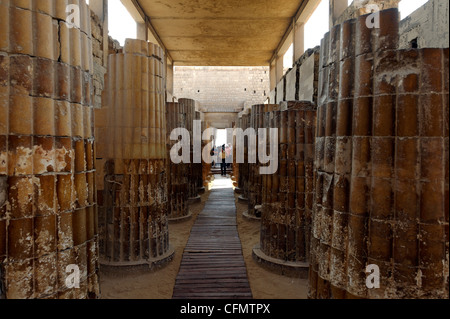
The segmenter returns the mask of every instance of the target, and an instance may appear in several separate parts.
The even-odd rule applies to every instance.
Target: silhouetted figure
[[[222,158],[221,169],[221,174],[222,176],[226,176],[226,168],[227,170],[226,163],[226,154],[225,143],[222,147],[221,158]]]

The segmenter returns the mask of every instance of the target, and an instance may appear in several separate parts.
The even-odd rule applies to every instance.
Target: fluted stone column
[[[0,298],[15,299],[42,298],[99,298],[98,262],[97,210],[94,179],[93,90],[92,80],[93,62],[89,9],[84,0],[76,1],[80,16],[80,25],[67,24],[66,6],[74,2],[54,0],[38,1],[1,1],[0,6],[0,288]],[[67,285],[66,279],[74,270],[79,270],[80,289],[74,289]]]

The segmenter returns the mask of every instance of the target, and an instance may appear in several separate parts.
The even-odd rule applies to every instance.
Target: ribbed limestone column
[[[73,1],[46,0],[42,1],[1,1],[0,6],[0,298],[14,299],[99,298],[97,216],[94,177],[93,99],[92,88],[93,62],[90,23],[90,13],[85,1]],[[66,6],[69,2],[76,4],[80,10],[81,24],[76,26],[66,23]],[[73,289],[66,284],[67,278],[75,269],[80,271],[80,289]],[[73,270],[66,272],[68,266]]]
[[[103,97],[103,107],[106,111],[107,121],[106,134],[99,138],[99,143],[106,145],[105,155],[103,205],[99,218],[101,237],[100,257],[103,266],[136,266],[143,265],[150,268],[171,259],[174,251],[170,250],[167,208],[168,193],[167,186],[166,118],[165,101],[164,53],[160,47],[146,41],[126,39],[124,53],[109,55],[108,71],[105,81],[105,89]]]
[[[254,257],[263,264],[280,273],[286,275],[307,278],[308,270],[311,215],[313,206],[314,156],[314,143],[316,116],[316,110],[314,104],[307,102],[289,102],[287,110],[279,111],[274,108],[265,114],[265,127],[278,129],[278,170],[273,174],[263,176],[263,189],[260,245],[254,249]],[[269,140],[267,140],[267,152],[270,152]]]
[[[239,180],[238,187],[240,191],[241,195],[239,196],[239,200],[246,202],[248,201],[248,196],[249,186],[248,182],[249,174],[248,151],[248,140],[246,137],[244,140],[244,163],[239,163]],[[250,127],[251,109],[248,114],[243,114],[240,120],[241,128],[244,132]]]
[[[380,29],[369,29],[366,25],[367,16],[345,22],[332,29],[322,42],[317,136],[316,141],[316,196],[314,208],[311,249],[310,298],[448,298],[448,157],[448,49],[420,49],[398,50],[398,9],[390,9],[380,13]],[[380,288],[368,287],[367,278],[375,269],[379,270]]]
[[[259,173],[259,167],[260,167],[258,159],[256,163],[249,163],[248,166],[248,211],[243,214],[250,218],[260,218],[260,209],[258,212],[256,206],[261,205],[261,176]],[[251,114],[250,119],[250,126],[255,132],[258,141],[258,128],[262,128],[260,123],[263,115],[265,105],[253,105]],[[255,149],[250,151],[258,158],[258,144]]]
[[[237,193],[241,190],[238,189],[239,175],[239,166],[236,162],[236,154],[237,156],[236,149],[236,136],[237,135],[233,134],[233,143],[232,141],[233,149],[233,157],[232,176],[233,185],[235,188],[235,193]],[[236,123],[233,128],[235,130],[240,127],[239,121],[240,123],[241,119],[242,118],[238,118]]]
[[[190,216],[188,200],[189,196],[189,163],[183,163],[175,164],[169,158],[168,165],[168,216],[171,221],[182,220]],[[174,129],[181,128],[187,129],[186,107],[180,103],[166,103],[167,139],[167,152],[169,155],[173,146],[179,142],[177,141],[170,141],[170,134]]]
[[[191,145],[190,156],[191,161],[188,165],[188,175],[187,173],[188,181],[188,188],[189,202],[192,203],[196,202],[201,201],[198,191],[198,177],[200,173],[202,168],[201,163],[193,163],[193,148],[194,138],[193,133],[194,121],[196,118],[195,104],[195,100],[189,99],[179,99],[179,103],[183,107],[185,114],[186,124],[186,128],[190,135],[191,140],[190,141]]]
[[[236,180],[232,183],[235,187],[235,193],[238,194],[242,194],[241,173],[240,171],[241,167],[240,163],[237,163],[237,139],[236,134],[233,134],[233,174]],[[237,121],[235,125],[235,129],[242,129],[242,124],[243,120],[241,115],[239,114]]]
[[[197,188],[197,192],[199,195],[204,194],[206,190],[204,186],[204,181],[207,179],[204,179],[203,174],[204,166],[206,163],[205,164],[202,158],[200,163],[195,163],[194,166],[194,184],[195,184]],[[205,140],[204,142],[202,136],[205,128],[205,124],[203,120],[202,122],[202,114],[200,111],[196,111],[195,114],[195,120],[200,122],[201,123],[200,128],[201,135],[199,137],[201,140],[201,150],[202,152],[204,148],[207,144]]]

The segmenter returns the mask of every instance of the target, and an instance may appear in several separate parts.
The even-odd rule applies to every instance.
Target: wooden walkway
[[[179,273],[176,280],[172,299],[252,299],[252,294],[248,280],[246,266],[243,258],[241,242],[238,235],[234,192],[231,185],[231,180],[216,175],[214,186],[204,209],[199,215],[192,229],[191,234],[184,252]]]

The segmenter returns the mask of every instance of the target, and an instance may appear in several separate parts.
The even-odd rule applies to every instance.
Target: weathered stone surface
[[[354,19],[360,16],[370,13],[375,9],[380,10],[384,10],[392,8],[398,8],[398,5],[401,0],[354,0],[344,12],[343,14],[334,21],[334,26],[342,23],[347,20]]]
[[[277,84],[276,91],[276,101],[270,101],[272,102],[281,103],[285,101],[309,101],[317,104],[319,72],[319,47],[316,48],[307,50],[295,63],[292,69],[288,70],[286,74],[281,81]]]
[[[269,103],[277,103],[276,100],[276,96],[277,96],[276,92],[276,88],[275,88],[270,92],[269,97]]]
[[[104,47],[103,26],[99,18],[91,11],[91,20],[92,42],[93,66],[93,102],[94,108],[101,108],[102,104],[101,99],[102,92],[104,88],[104,80],[106,72],[107,71],[105,66],[106,64],[104,60],[105,55],[104,52]],[[109,45],[109,38],[108,43]]]
[[[92,59],[89,20],[85,1],[79,1],[82,16],[80,25],[70,30],[63,21],[66,15],[63,1],[3,1],[1,5],[0,62],[0,298],[33,298],[46,299],[73,296],[84,298],[99,298],[98,266],[96,254],[85,255],[86,246],[94,247],[98,246],[97,231],[93,226],[96,212],[93,157],[92,106]],[[70,265],[77,265],[81,271],[81,288],[76,293],[65,285],[66,268]],[[87,270],[88,264],[94,265]]]
[[[298,99],[295,100],[304,101],[309,101],[315,103],[317,102],[317,92],[318,70],[318,52],[314,53],[301,64],[299,73],[300,75],[300,80],[298,90]]]
[[[255,207],[262,205],[263,196],[262,192],[263,188],[263,178],[265,177],[260,174],[260,167],[263,166],[258,163],[248,163],[248,209],[247,214],[248,216],[260,218],[261,216],[260,212]],[[267,123],[265,120],[269,113],[279,109],[278,104],[262,104],[258,105],[253,105],[250,117],[250,127],[254,129],[258,140],[259,133],[259,129],[266,128]],[[259,145],[257,145],[255,151],[257,155],[259,151]]]
[[[184,67],[175,67],[174,72],[174,96],[187,98],[196,100],[202,104],[202,110],[207,113],[210,110],[217,112],[221,109],[235,112],[235,108],[251,108],[252,105],[263,103],[269,93],[269,67]]]
[[[168,213],[169,219],[176,219],[186,217],[189,213],[189,209],[188,205],[190,182],[189,177],[191,164],[184,163],[176,164],[172,163],[169,159],[167,168],[168,176]],[[167,135],[166,139],[167,143],[167,151],[169,155],[171,149],[178,141],[170,141],[170,133],[177,128],[184,128],[188,129],[188,112],[191,113],[195,110],[195,106],[191,105],[191,103],[174,103],[166,103],[166,117]],[[192,137],[192,128],[190,131]]]
[[[286,100],[289,101],[293,101],[298,100],[298,83],[299,85],[298,78],[299,76],[298,71],[298,67],[295,65],[286,75]]]
[[[448,228],[448,201],[444,199],[448,188],[448,165],[444,164],[448,131],[442,125],[448,121],[444,113],[448,108],[447,98],[448,78],[443,77],[448,64],[448,49],[398,49],[398,10],[391,9],[380,12],[381,26],[379,30],[370,30],[365,26],[366,15],[337,26],[323,39],[319,87],[320,91],[316,141],[314,212],[312,216],[310,298],[448,298],[448,245],[446,232]],[[380,271],[380,289],[369,289],[366,285],[366,265],[376,265]],[[353,33],[356,41],[348,41]],[[384,35],[372,41],[375,35]],[[339,28],[341,37],[336,37]]]
[[[261,234],[260,249],[267,256],[283,262],[309,262],[311,215],[312,217],[314,186],[313,188],[314,174],[313,166],[314,158],[314,140],[316,112],[315,106],[310,102],[286,102],[286,108],[269,110],[264,115],[264,127],[278,128],[279,132],[278,146],[279,150],[279,168],[274,174],[261,176],[262,182],[262,195]],[[249,206],[250,210],[251,193],[257,184],[250,185]],[[300,268],[304,270],[307,265],[303,263]],[[251,178],[250,183],[256,183]]]
[[[276,102],[277,104],[283,101],[285,101],[286,85],[286,77],[283,77],[277,85],[276,88]]]
[[[5,176],[0,176],[0,207],[3,207],[7,200],[7,177]]]
[[[407,17],[404,17],[400,23],[400,43],[399,47],[405,49],[413,47],[422,48],[449,48],[449,32],[448,28],[449,14],[449,4],[447,1],[431,0]]]
[[[102,102],[103,109],[96,110],[98,141],[98,145],[105,144],[106,148],[98,148],[97,163],[103,167],[99,177],[105,184],[98,184],[99,209],[100,255],[102,264],[112,267],[147,265],[152,266],[155,260],[166,259],[170,249],[167,209],[168,194],[167,185],[166,118],[166,113],[161,74],[161,60],[154,58],[153,45],[145,41],[127,39],[123,53],[109,55],[108,70]]]

